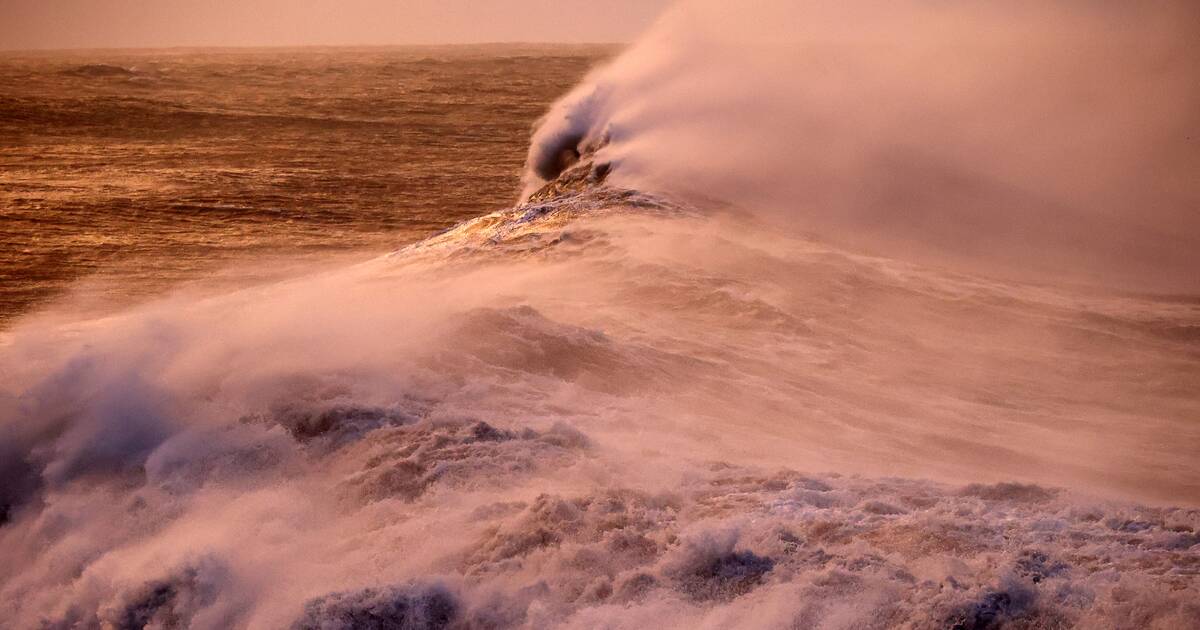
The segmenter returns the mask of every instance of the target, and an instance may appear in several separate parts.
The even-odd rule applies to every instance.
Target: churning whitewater
[[[534,132],[521,202],[369,262],[215,295],[176,294],[107,317],[27,316],[13,327],[0,356],[0,627],[18,628],[1001,628],[1182,628],[1200,626],[1200,301],[1189,285],[1195,261],[1197,183],[1184,177],[1199,152],[1163,131],[1195,120],[1197,99],[1195,41],[1176,17],[1196,10],[1162,2],[1163,18],[1132,24],[1129,38],[1100,38],[1125,10],[1094,2],[1066,36],[1084,44],[1050,66],[1086,69],[1132,39],[1155,39],[1113,72],[1156,66],[1160,90],[1138,102],[1163,115],[1144,125],[1128,122],[1110,84],[1086,72],[1023,108],[974,110],[975,99],[1027,81],[1043,90],[1054,84],[987,61],[1006,57],[1021,43],[1035,70],[1053,31],[1021,21],[1061,13],[1013,2],[1013,19],[932,2],[898,2],[955,28],[949,42],[864,3],[766,3],[751,13],[697,1],[676,6],[648,35],[557,104]],[[1059,104],[1084,91],[1117,119],[1084,148],[1054,128]],[[889,74],[952,51],[973,33],[987,37],[954,59],[954,83],[979,89],[936,95]],[[739,95],[752,82],[762,111],[690,91],[722,84]],[[901,137],[914,132],[915,112],[943,114],[917,153]],[[1120,137],[1121,152],[1084,152],[1057,180],[1047,163]],[[838,106],[870,96],[878,105],[866,130],[863,111]],[[761,64],[739,65],[752,32]],[[1022,164],[1025,138],[1047,162]],[[1035,224],[1040,232],[1020,249],[1006,249]],[[764,79],[800,58],[807,61],[773,83]],[[1116,247],[1138,263],[1116,273]],[[1092,217],[1106,228],[1088,231],[1075,221]],[[1154,287],[1129,288],[1158,269]],[[850,121],[822,126],[837,109]]]

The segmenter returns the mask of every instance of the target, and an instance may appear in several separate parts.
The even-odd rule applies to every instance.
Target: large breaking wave
[[[524,202],[366,264],[216,296],[180,295],[101,319],[47,312],[16,326],[0,357],[0,623],[15,627],[215,628],[774,627],[824,628],[1187,627],[1200,623],[1200,463],[1200,301],[1062,284],[1071,269],[1101,280],[1103,233],[1064,256],[1050,256],[1061,232],[1029,245],[1063,272],[1036,283],[1009,256],[961,257],[908,223],[897,237],[858,243],[846,237],[881,210],[963,211],[944,220],[966,222],[1048,194],[1074,212],[1124,184],[1112,203],[1147,197],[1128,233],[1148,247],[1141,219],[1180,218],[1157,264],[1166,285],[1178,289],[1194,225],[1163,199],[1194,200],[1195,183],[1179,177],[1196,153],[1151,141],[1178,120],[1150,107],[1145,125],[1117,126],[1131,173],[1095,169],[1096,188],[1052,177],[1072,170],[1047,158],[1027,180],[1012,140],[1040,119],[1029,112],[983,137],[1003,156],[971,161],[980,178],[945,198],[962,163],[943,133],[930,143],[938,174],[907,156],[863,171],[864,148],[895,144],[894,128],[915,132],[896,100],[951,116],[962,111],[907,86],[879,100],[875,127],[809,125],[828,135],[818,152],[799,144],[799,117],[823,115],[865,95],[854,81],[808,83],[825,100],[816,111],[794,99],[808,72],[843,77],[853,66],[875,88],[894,88],[918,61],[949,46],[927,22],[894,29],[910,9],[953,32],[952,43],[991,33],[987,55],[1011,51],[1010,24],[924,2],[875,15],[818,3],[734,13],[703,2],[677,6],[646,39],[563,101],[535,133]],[[928,195],[882,194],[863,210],[843,194],[850,176],[908,181]],[[1170,87],[1196,59],[1167,56],[1158,78]],[[1117,9],[1071,3],[1094,29]],[[686,91],[711,87],[702,97],[753,92],[759,99],[684,100]],[[1177,25],[1165,4],[1150,22],[1159,36]],[[843,161],[822,158],[836,135],[848,143]],[[964,54],[957,76],[981,73],[979,56]],[[818,39],[838,54],[824,58],[802,44]],[[818,28],[866,15],[862,29]],[[821,209],[856,220],[807,220]],[[1001,253],[1013,241],[1002,233],[989,246]],[[1041,51],[1040,26],[1024,50]],[[1050,130],[1040,152],[1062,146]],[[1011,196],[1013,180],[1034,190]],[[738,52],[751,33],[757,49]]]
[[[525,191],[533,191],[590,143],[607,142],[601,155],[621,185],[733,202],[782,226],[810,232],[855,249],[1038,281],[1051,278],[1141,290],[1199,291],[1200,243],[1200,147],[1195,130],[1200,123],[1200,52],[1197,40],[1200,9],[1193,1],[1159,0],[1136,4],[1095,1],[975,3],[765,0],[746,6],[707,0],[694,0],[676,5],[628,52],[584,81],[549,114],[534,139]]]

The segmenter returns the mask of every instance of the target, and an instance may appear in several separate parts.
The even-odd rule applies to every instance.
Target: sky
[[[670,0],[0,0],[0,50],[81,48],[207,46],[375,45],[497,42],[629,42],[647,27]]]

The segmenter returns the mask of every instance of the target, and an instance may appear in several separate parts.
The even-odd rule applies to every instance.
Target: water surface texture
[[[612,48],[596,46],[495,46],[442,48],[156,51],[0,54],[0,323],[65,289],[72,280],[101,271],[121,277],[104,285],[106,299],[119,302],[210,273],[234,260],[275,253],[293,263],[305,254],[353,249],[384,250],[487,210],[507,206],[514,198],[530,127],[550,103]],[[238,276],[272,271],[239,269]]]

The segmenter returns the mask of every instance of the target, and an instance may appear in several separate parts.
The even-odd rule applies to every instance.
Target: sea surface
[[[716,38],[730,18],[722,4],[710,29],[700,14],[590,74],[614,49],[545,47],[49,54],[6,58],[4,97],[4,286],[5,329],[0,336],[0,628],[360,629],[725,628],[970,630],[1198,628],[1200,615],[1200,298],[1003,274],[854,246],[805,227],[812,217],[838,217],[837,207],[785,195],[771,214],[729,191],[774,191],[822,168],[900,178],[922,196],[882,195],[879,208],[898,213],[950,192],[937,217],[951,222],[954,204],[990,202],[1010,187],[974,186],[917,168],[856,169],[827,158],[820,139],[875,145],[877,133],[807,134],[772,122],[813,112],[804,80],[758,68],[758,89],[743,80],[761,50]],[[854,94],[842,53],[879,54],[853,39],[828,57],[838,94]],[[930,102],[893,81],[902,104]],[[985,160],[946,167],[1001,172]],[[967,220],[963,231],[986,241],[987,230]],[[775,117],[746,115],[766,103]],[[797,100],[762,100],[751,89]]]
[[[201,277],[231,282],[275,277],[316,254],[326,261],[331,253],[385,251],[481,213],[510,205],[516,198],[529,130],[550,103],[615,48],[603,46],[497,46],[345,49],[273,49],[96,51],[0,54],[0,327],[87,277],[89,282],[75,288],[93,308],[111,308]]]

